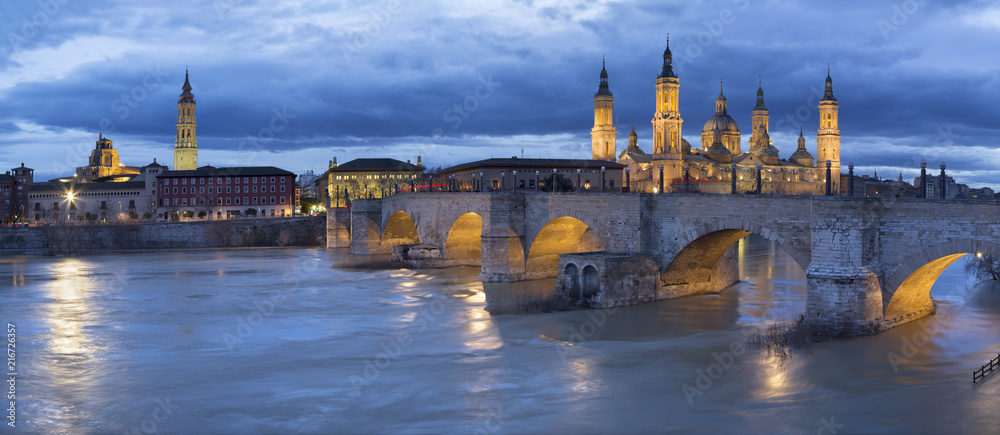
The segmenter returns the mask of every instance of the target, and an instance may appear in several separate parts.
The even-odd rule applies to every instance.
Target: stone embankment
[[[0,228],[0,255],[76,255],[107,252],[120,252],[153,251],[173,249],[274,247],[295,246],[326,246],[325,217],[297,217],[292,218],[265,218],[173,223],[144,223],[59,225],[22,228]]]

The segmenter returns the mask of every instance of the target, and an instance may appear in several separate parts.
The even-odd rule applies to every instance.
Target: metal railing
[[[987,364],[981,366],[981,368],[973,371],[973,383],[977,383],[977,380],[985,379],[987,373],[991,373],[995,369],[1000,368],[1000,354],[998,354],[996,358],[991,359]]]

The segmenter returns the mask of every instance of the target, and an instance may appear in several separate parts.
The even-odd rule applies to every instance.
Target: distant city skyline
[[[915,0],[885,4],[851,1],[834,4],[781,4],[743,0],[707,1],[696,6],[681,2],[553,2],[464,4],[441,2],[415,4],[394,0],[371,3],[270,4],[247,0],[183,1],[161,6],[131,1],[68,2],[55,0],[8,5],[0,21],[0,162],[8,169],[24,163],[36,169],[36,180],[68,175],[85,163],[100,132],[113,141],[124,164],[140,167],[153,161],[172,165],[177,103],[187,66],[198,103],[198,165],[229,166],[273,165],[298,173],[323,170],[335,155],[341,163],[360,157],[389,157],[405,161],[421,155],[426,167],[447,166],[492,157],[528,157],[585,158],[590,155],[590,131],[602,57],[606,58],[610,89],[614,93],[619,153],[634,120],[641,149],[652,150],[653,90],[668,32],[682,82],[679,102],[684,118],[683,138],[696,143],[703,123],[712,115],[721,77],[732,116],[747,136],[759,79],[771,111],[771,138],[783,157],[795,150],[800,125],[813,137],[818,124],[813,93],[821,91],[829,64],[840,103],[843,171],[853,161],[856,173],[913,180],[924,158],[935,175],[941,160],[959,183],[1000,188],[1000,109],[992,102],[1000,89],[1000,59],[989,55],[1000,50],[1000,7],[980,0],[944,4]]]

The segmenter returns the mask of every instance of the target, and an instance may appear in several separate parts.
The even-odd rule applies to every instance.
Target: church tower
[[[197,149],[195,107],[196,103],[194,96],[191,92],[192,88],[189,82],[187,70],[185,76],[185,81],[178,102],[177,134],[175,139],[174,162],[174,170],[193,170],[197,168]]]
[[[759,86],[757,92],[757,100],[752,115],[752,135],[749,141],[750,148],[753,148],[758,142],[763,132],[760,126],[764,126],[765,131],[769,131],[769,120],[768,109],[767,109],[763,99],[763,91],[759,78]]]
[[[840,144],[839,121],[838,115],[839,107],[837,100],[833,95],[832,86],[832,80],[830,76],[828,66],[828,74],[825,84],[825,93],[819,104],[820,124],[817,139],[817,168],[825,169],[827,160],[831,160],[832,188],[833,192],[839,192],[840,172]]]
[[[600,74],[600,83],[599,88],[594,97],[594,125],[592,129],[592,159],[599,160],[615,161],[616,151],[616,131],[614,126],[613,97],[608,84],[608,75],[602,59],[602,70]]]
[[[682,120],[679,110],[679,80],[672,67],[672,54],[669,47],[669,37],[666,48],[663,54],[663,64],[661,72],[656,81],[656,110],[652,121],[654,133],[654,158],[673,158],[678,159],[682,158]]]

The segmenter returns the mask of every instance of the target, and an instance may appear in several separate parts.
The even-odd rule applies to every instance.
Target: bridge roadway
[[[350,247],[351,254],[390,254],[393,245],[419,243],[438,246],[443,264],[480,264],[482,281],[501,282],[557,276],[560,254],[593,251],[647,256],[659,265],[662,285],[694,284],[698,292],[717,291],[732,282],[711,282],[720,260],[741,237],[754,232],[774,242],[805,270],[808,286],[806,320],[816,328],[831,333],[851,333],[888,328],[935,312],[929,289],[943,270],[963,255],[980,253],[1000,257],[1000,202],[990,201],[766,195],[571,193],[408,193],[381,199],[355,200],[350,210],[332,208],[328,214],[328,247]]]

